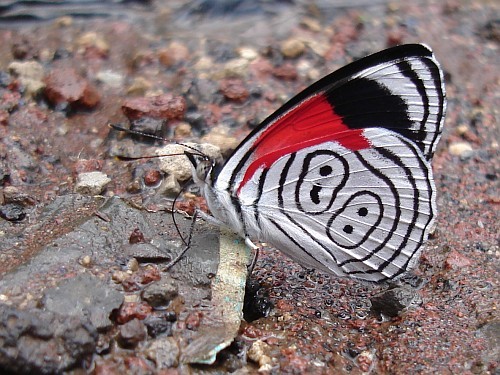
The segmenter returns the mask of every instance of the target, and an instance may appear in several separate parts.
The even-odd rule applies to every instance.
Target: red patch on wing
[[[351,129],[344,124],[341,117],[337,115],[332,107],[323,95],[317,95],[303,102],[282,117],[277,119],[271,126],[259,136],[255,143],[254,148],[253,162],[248,167],[238,189],[238,194],[243,186],[247,183],[259,168],[268,168],[280,158],[285,155],[301,150],[301,149],[329,141],[334,141],[346,148],[355,151],[371,147],[368,141],[362,134],[363,129]]]

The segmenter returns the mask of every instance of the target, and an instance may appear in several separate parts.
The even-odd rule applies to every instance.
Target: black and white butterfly
[[[297,95],[265,120],[245,138],[225,163],[221,166],[201,154],[186,152],[193,166],[194,181],[200,186],[215,221],[237,232],[251,245],[251,240],[267,242],[301,264],[342,276],[377,282],[396,278],[414,266],[436,218],[436,191],[430,164],[441,134],[446,108],[443,74],[430,48],[419,44],[410,44],[387,49],[354,62],[326,76]]]

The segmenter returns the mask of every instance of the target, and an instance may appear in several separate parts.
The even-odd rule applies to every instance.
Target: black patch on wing
[[[374,127],[389,128],[394,131],[409,139],[415,139],[415,133],[411,128],[413,124],[408,115],[408,107],[405,101],[399,96],[391,92],[388,88],[374,80],[363,78],[358,78],[345,82],[341,87],[326,91],[324,95],[332,107],[334,112],[342,118],[345,125],[352,129],[361,129]]]

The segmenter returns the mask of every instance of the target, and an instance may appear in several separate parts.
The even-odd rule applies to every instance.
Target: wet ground
[[[400,374],[404,373],[491,374],[498,372],[500,325],[498,311],[498,209],[499,14],[498,1],[471,2],[450,0],[399,3],[383,1],[251,2],[173,1],[108,3],[78,2],[49,7],[43,3],[14,3],[0,9],[0,217],[0,367],[13,373],[211,373],[291,373]],[[445,71],[449,106],[444,133],[433,162],[440,212],[436,229],[413,276],[400,285],[364,285],[304,269],[272,249],[264,248],[252,276],[255,297],[246,301],[246,318],[268,315],[242,324],[233,345],[220,352],[214,365],[187,365],[183,350],[212,323],[211,283],[218,268],[218,229],[199,222],[195,228],[194,245],[181,262],[166,272],[163,267],[184,247],[168,212],[186,174],[184,161],[172,157],[168,163],[153,159],[123,161],[123,157],[151,155],[162,145],[141,137],[124,136],[106,126],[110,122],[188,142],[214,143],[225,156],[256,125],[291,96],[315,80],[354,59],[392,45],[423,41],[433,48]],[[190,187],[178,207],[191,213],[194,204],[204,206]],[[176,218],[183,233],[189,232],[189,220],[179,213]]]

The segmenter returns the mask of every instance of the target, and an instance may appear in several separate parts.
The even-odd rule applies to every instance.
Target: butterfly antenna
[[[180,142],[151,134],[131,129],[122,126],[117,124],[108,123],[108,126],[113,129],[118,131],[123,132],[130,134],[137,135],[149,138],[160,140],[166,142],[170,142],[184,147],[192,151],[198,155],[204,157],[208,156],[202,152],[194,147],[188,145]],[[160,155],[156,156],[149,156],[134,158],[124,158],[132,160],[147,158],[161,157],[164,155]],[[181,155],[183,154],[172,154],[164,156],[174,156]]]

